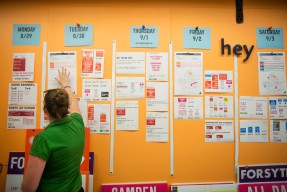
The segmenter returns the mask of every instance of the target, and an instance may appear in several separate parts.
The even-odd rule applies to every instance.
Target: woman
[[[28,164],[24,175],[22,187],[24,192],[36,191],[61,192],[74,192],[83,191],[80,170],[80,165],[84,149],[85,137],[83,120],[80,114],[77,99],[68,83],[69,77],[69,73],[67,73],[66,69],[62,69],[59,73],[59,77],[55,79],[64,88],[60,89],[54,89],[45,91],[44,104],[43,110],[49,118],[50,124],[40,133],[34,138],[30,153]]]

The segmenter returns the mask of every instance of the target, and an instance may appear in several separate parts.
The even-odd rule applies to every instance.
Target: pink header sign
[[[162,182],[156,183],[158,182],[153,182],[151,183],[125,183],[107,184],[102,184],[102,192],[168,192],[168,185],[166,182]]]
[[[272,182],[268,183],[254,183],[238,184],[238,192],[287,192],[287,182]]]

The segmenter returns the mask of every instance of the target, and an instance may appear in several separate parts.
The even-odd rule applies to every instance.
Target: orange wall
[[[41,42],[47,41],[48,45],[48,51],[77,51],[78,75],[78,90],[81,90],[80,64],[81,60],[80,52],[83,48],[104,49],[106,54],[104,78],[111,79],[112,47],[112,41],[117,40],[117,51],[127,52],[132,51],[157,52],[168,52],[169,41],[173,42],[173,51],[203,51],[204,70],[233,70],[233,56],[221,55],[220,50],[220,39],[225,37],[225,43],[247,45],[249,49],[253,44],[255,47],[248,61],[244,64],[242,61],[245,54],[238,59],[239,71],[239,96],[259,96],[257,62],[257,52],[272,51],[268,49],[256,49],[256,27],[282,27],[285,32],[284,36],[285,46],[287,46],[287,6],[284,0],[275,0],[271,3],[266,0],[261,1],[244,0],[244,24],[236,24],[235,15],[235,2],[227,0],[215,1],[210,0],[200,1],[193,0],[185,1],[166,2],[161,0],[139,2],[127,1],[99,1],[93,2],[92,0],[80,1],[50,1],[46,3],[38,3],[17,1],[12,4],[0,2],[0,49],[1,53],[0,76],[1,97],[0,124],[0,161],[7,165],[9,152],[25,150],[25,130],[6,130],[7,120],[8,84],[12,82],[12,61],[13,53],[26,52],[35,52],[35,81],[38,85],[37,126],[40,126],[40,119],[42,54],[42,46],[12,46],[12,36],[13,24],[41,24]],[[234,172],[234,143],[204,143],[204,120],[174,120],[174,176],[170,176],[169,161],[169,143],[145,143],[145,100],[140,98],[139,103],[140,115],[138,132],[115,131],[114,175],[109,174],[109,161],[110,135],[103,135],[95,134],[91,135],[90,149],[95,153],[94,186],[95,191],[99,191],[101,183],[122,182],[165,181],[169,183],[192,182],[237,181]],[[239,164],[287,163],[287,144],[265,143],[239,143]],[[64,47],[64,24],[77,24],[75,23],[94,24],[94,45],[83,47]],[[159,45],[157,49],[135,48],[129,48],[129,27],[136,25],[159,26]],[[203,50],[183,49],[183,27],[211,27],[212,50]],[[0,191],[4,191],[5,187],[7,166],[0,176]],[[273,50],[286,52],[286,48]]]

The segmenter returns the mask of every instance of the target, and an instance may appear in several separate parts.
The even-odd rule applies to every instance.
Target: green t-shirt
[[[68,116],[59,120],[56,120],[52,122],[40,133],[34,138],[32,146],[30,152],[30,154],[41,158],[46,160],[46,165],[41,178],[39,186],[37,191],[58,192],[78,192],[82,185],[80,170],[80,165],[84,149],[85,142],[85,138],[84,125],[83,120],[80,114],[76,113],[73,113]]]

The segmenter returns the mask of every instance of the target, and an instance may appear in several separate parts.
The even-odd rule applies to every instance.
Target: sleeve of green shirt
[[[39,134],[34,138],[33,143],[30,152],[30,154],[38,157],[43,159],[47,161],[50,155],[51,148],[45,138]]]
[[[84,125],[83,119],[81,115],[81,114],[74,112],[75,113],[71,113],[70,116],[80,122],[83,127]]]

